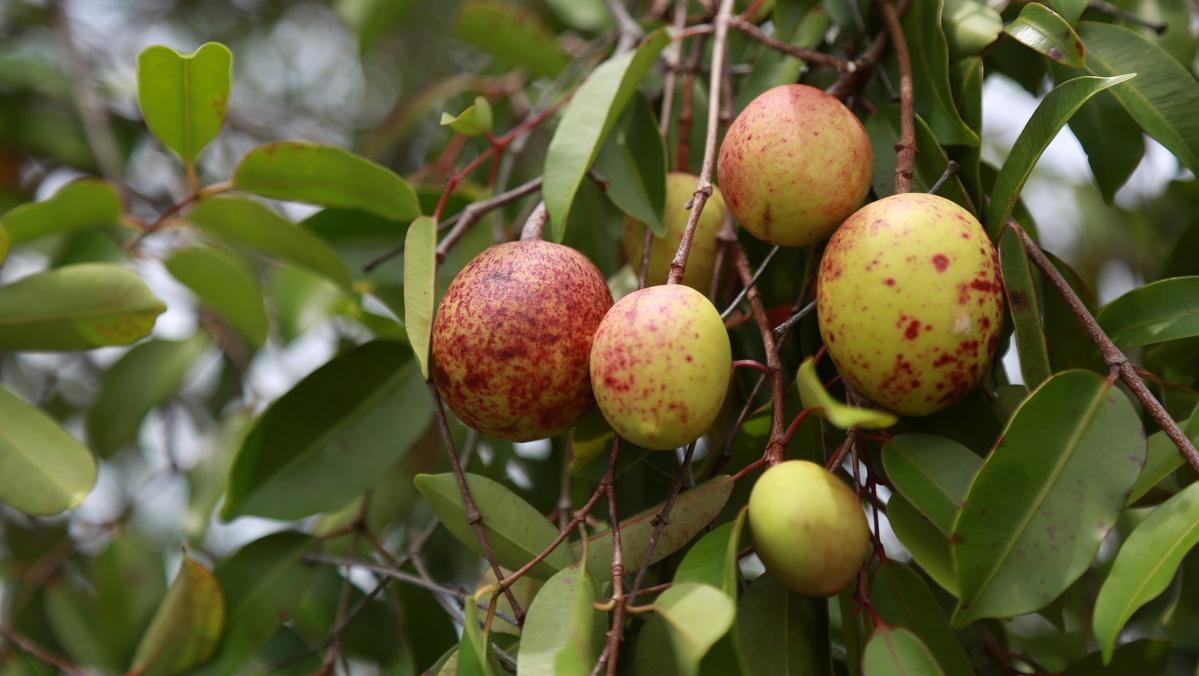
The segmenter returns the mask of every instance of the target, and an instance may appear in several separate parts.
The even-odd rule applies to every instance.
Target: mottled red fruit
[[[462,421],[488,435],[516,442],[549,437],[571,427],[594,402],[590,383],[588,361],[594,333],[613,301],[603,276],[585,256],[570,247],[542,241],[522,241],[496,245],[482,252],[458,273],[441,301],[433,327],[432,348],[435,381],[449,407]]]
[[[872,147],[861,123],[841,102],[819,89],[805,85],[786,85],[773,88],[756,97],[738,116],[723,139],[718,161],[719,184],[728,207],[748,231],[763,241],[785,246],[801,246],[825,240],[846,217],[861,205],[869,190],[873,163]]]

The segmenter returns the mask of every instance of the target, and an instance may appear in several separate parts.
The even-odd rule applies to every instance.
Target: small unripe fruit
[[[786,461],[771,467],[755,482],[748,504],[748,519],[756,552],[770,574],[792,590],[805,595],[831,596],[848,585],[861,567],[870,543],[870,534],[863,510],[854,492],[842,481],[818,464],[806,461]]]
[[[842,221],[861,205],[870,188],[873,158],[871,145],[862,124],[840,101],[817,88],[799,84],[774,87],[752,100],[733,122],[723,140],[718,161],[719,183],[729,208],[746,230],[763,241],[784,246],[801,246],[825,240]]]
[[[955,203],[932,194],[906,193],[876,201],[860,209],[840,227],[826,248],[818,275],[817,307],[821,334],[830,354],[844,379],[874,402],[905,416],[928,415],[962,398],[980,381],[995,351],[1004,307],[1003,289],[996,250],[978,221]]]
[[[435,381],[447,404],[465,423],[490,436],[518,442],[549,437],[571,427],[593,402],[587,362],[596,329],[613,302],[604,278],[587,258],[570,247],[542,241],[521,241],[496,245],[482,252],[458,273],[441,301],[433,327],[432,348]]]
[[[666,231],[663,237],[654,237],[651,244],[646,279],[649,284],[665,282],[669,273],[670,265],[679,246],[691,212],[685,206],[692,196],[698,183],[698,177],[687,173],[673,172],[667,175],[666,181],[664,222]],[[714,189],[697,224],[684,275],[683,283],[703,293],[707,293],[713,272],[717,247],[717,237],[723,223],[725,204],[719,189]],[[635,273],[640,270],[646,224],[626,217],[624,232],[624,246],[627,257]]]
[[[697,439],[712,425],[722,406],[731,372],[731,350],[727,332],[716,308],[699,292],[680,284],[649,287],[629,294],[612,307],[596,332],[590,362],[591,375],[596,401],[605,418],[620,436],[643,448],[663,450],[680,447]]]

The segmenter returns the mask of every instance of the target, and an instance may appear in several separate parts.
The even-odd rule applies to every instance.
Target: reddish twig
[[[897,153],[895,173],[895,194],[910,192],[917,148],[915,139],[912,72],[910,55],[898,15],[890,0],[881,0],[879,4],[897,59],[900,76],[900,137],[895,148]]]
[[[664,80],[659,125],[660,133],[665,140],[669,128],[671,117],[677,77],[681,59],[682,45],[681,40],[673,40],[668,50],[666,74]],[[676,0],[672,26],[674,35],[681,33],[685,25],[687,0]]]
[[[698,71],[706,40],[705,36],[694,43],[685,68],[681,97],[680,114],[676,134],[676,152],[675,167],[676,171],[684,172],[688,171],[690,162],[690,137],[693,120],[693,98],[695,77]]]
[[[771,375],[773,395],[773,417],[770,437],[764,455],[767,464],[772,465],[781,461],[784,454],[784,400],[786,384],[784,380],[782,364],[775,346],[774,335],[758,291],[753,284],[753,277],[744,252],[739,243],[733,243],[730,248],[733,264],[742,282],[749,290],[747,294],[753,316],[758,326]]]
[[[879,32],[871,44],[861,56],[853,62],[855,67],[851,71],[847,72],[836,82],[826,90],[830,95],[843,100],[847,99],[866,83],[884,55],[887,42],[887,31]],[[910,0],[900,0],[895,10],[897,15],[902,16],[907,10]]]
[[[742,17],[735,17],[731,20],[730,25],[751,38],[777,51],[799,59],[811,64],[826,66],[835,69],[840,72],[850,73],[856,70],[856,63],[816,50],[798,47],[779,40],[767,34],[754,24]]]
[[[67,674],[85,674],[83,670],[71,662],[43,648],[31,639],[17,631],[6,623],[0,622],[0,635],[11,642],[23,651],[42,662]]]
[[[607,670],[608,676],[615,676],[618,662],[619,648],[622,635],[626,600],[623,589],[624,568],[619,516],[616,499],[615,471],[620,449],[620,437],[616,436],[610,455],[608,469],[603,480],[609,509],[613,547],[611,567],[613,589],[612,600],[614,604],[613,615],[605,652],[608,656]],[[637,593],[635,588],[632,597],[636,597]]]

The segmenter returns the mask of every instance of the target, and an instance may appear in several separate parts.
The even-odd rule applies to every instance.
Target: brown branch
[[[665,526],[669,524],[669,518],[675,502],[681,490],[685,477],[689,472],[696,443],[693,442],[687,446],[683,460],[675,474],[670,494],[660,510],[653,518],[652,523],[654,527],[646,550],[642,557],[629,597],[636,597],[639,593],[653,555]]]
[[[616,499],[616,477],[615,470],[618,459],[620,446],[620,437],[616,436],[610,455],[608,469],[602,484],[605,489],[609,510],[613,547],[611,567],[614,610],[605,652],[608,656],[607,667],[607,676],[615,676],[618,664],[619,647],[623,631],[624,613],[626,606],[626,599],[623,589],[624,566],[619,516]],[[630,596],[636,597],[636,591]]]
[[[43,648],[34,641],[6,623],[0,622],[0,635],[11,642],[23,651],[42,662],[67,674],[85,674],[82,669],[68,660],[53,653]]]
[[[694,42],[686,65],[684,69],[684,75],[679,120],[676,135],[676,147],[675,170],[683,172],[688,171],[690,162],[690,137],[693,121],[693,104],[694,82],[703,53],[706,37]]]
[[[887,33],[884,31],[879,33],[864,53],[854,61],[855,66],[825,91],[831,95],[844,101],[860,89],[869,79],[884,55],[887,42]],[[900,0],[895,11],[898,16],[902,16],[909,6],[910,0]]]
[[[777,39],[764,32],[758,26],[738,16],[731,19],[730,25],[751,38],[777,51],[802,60],[807,63],[825,66],[835,69],[840,72],[847,73],[853,72],[856,68],[855,63],[817,50],[798,47]]]
[[[613,18],[618,30],[618,42],[615,50],[617,54],[628,51],[640,41],[644,34],[640,26],[631,16],[621,0],[603,0],[609,13]]]
[[[1125,354],[1113,343],[1054,265],[1044,254],[1039,247],[1015,221],[1009,221],[1008,226],[1020,238],[1026,252],[1082,324],[1110,368],[1118,370],[1120,377],[1147,411],[1176,446],[1183,457],[1195,470],[1199,472],[1199,451],[1162,405],[1148,389]]]
[[[660,133],[665,140],[669,129],[678,72],[682,55],[682,40],[672,40],[668,53],[666,73],[664,81],[659,124]],[[673,34],[678,35],[685,28],[687,0],[676,0],[672,24]]]
[[[784,433],[785,415],[784,402],[786,386],[781,361],[775,346],[774,334],[759,293],[754,282],[745,253],[739,243],[734,243],[730,248],[734,266],[743,284],[748,290],[747,294],[751,307],[752,314],[758,326],[772,379],[773,418],[770,437],[763,456],[768,464],[775,465],[783,459],[785,445],[783,441]]]
[[[895,173],[895,193],[905,193],[910,191],[917,149],[916,144],[914,122],[912,69],[910,56],[902,26],[894,7],[889,0],[881,0],[879,7],[882,14],[896,54],[900,76],[900,138],[895,148],[897,153]]]

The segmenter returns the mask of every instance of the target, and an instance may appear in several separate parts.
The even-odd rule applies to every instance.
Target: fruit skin
[[[711,426],[723,405],[731,370],[731,350],[728,334],[716,308],[703,295],[683,284],[648,287],[628,295],[614,305],[597,330],[591,353],[591,377],[597,403],[609,424],[624,438],[641,447],[660,450],[673,449],[694,441]]]
[[[831,596],[847,586],[859,570],[870,544],[870,533],[862,507],[851,488],[820,465],[806,461],[793,460],[780,463],[768,469],[755,483],[749,499],[748,519],[757,554],[768,571],[785,586],[801,594],[817,596]]]
[[[549,437],[570,427],[593,403],[587,364],[594,333],[613,301],[601,272],[582,254],[567,246],[541,241],[518,241],[491,246],[466,265],[453,280],[439,306],[433,327],[432,348],[435,381],[449,407],[467,424],[488,435],[516,442]]]
[[[718,158],[718,177],[727,205],[745,229],[763,241],[784,246],[801,246],[825,240],[841,222],[863,203],[871,184],[873,156],[871,145],[862,124],[839,100],[816,88],[805,85],[782,85],[763,92],[741,111],[725,135]]]
[[[997,253],[979,222],[966,210],[946,199],[930,194],[906,193],[876,201],[860,209],[840,227],[826,248],[818,275],[817,308],[821,335],[843,378],[874,402],[903,415],[918,416],[930,414],[962,398],[981,380],[995,351],[1002,321],[1004,298]]]
[[[651,244],[649,264],[646,278],[650,284],[666,282],[671,264],[682,238],[691,212],[684,207],[693,194],[698,183],[698,177],[687,173],[673,172],[667,175],[666,182],[664,222],[666,229],[664,237],[654,237]],[[714,189],[697,224],[682,283],[706,294],[713,274],[717,246],[717,237],[723,223],[725,203],[719,189]],[[635,272],[639,272],[646,225],[626,216],[624,231],[624,247],[627,258]]]

